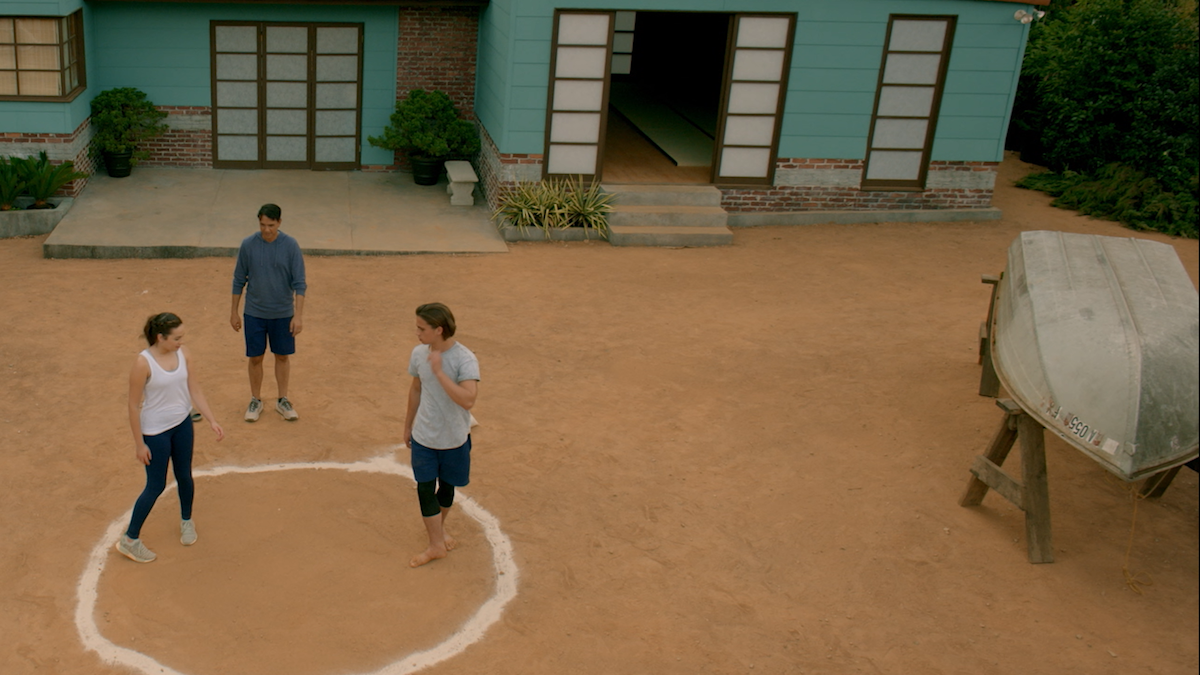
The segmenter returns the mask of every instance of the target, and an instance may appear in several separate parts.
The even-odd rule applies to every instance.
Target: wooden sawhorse
[[[1043,427],[1038,421],[1026,413],[1011,399],[997,399],[996,404],[1005,411],[1004,419],[984,454],[976,457],[970,471],[972,475],[959,502],[960,506],[976,506],[981,503],[988,490],[992,489],[1025,512],[1025,520],[1028,558],[1031,563],[1053,563],[1047,476]],[[1022,480],[1018,482],[1000,468],[1017,440],[1020,440]]]

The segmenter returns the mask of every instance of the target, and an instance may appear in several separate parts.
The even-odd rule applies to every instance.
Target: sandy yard
[[[131,506],[145,479],[134,458],[126,412],[127,377],[147,315],[170,310],[184,318],[201,382],[228,437],[220,443],[198,426],[195,469],[280,463],[354,462],[393,453],[402,432],[414,306],[434,299],[449,304],[482,368],[472,483],[463,493],[496,517],[513,546],[519,592],[480,641],[422,673],[464,675],[747,674],[1027,675],[1195,675],[1198,662],[1198,482],[1186,469],[1160,501],[1140,503],[1128,565],[1153,584],[1133,593],[1122,574],[1134,508],[1127,486],[1055,437],[1046,437],[1056,563],[1027,563],[1022,512],[993,493],[972,510],[957,505],[973,457],[983,451],[1003,415],[991,399],[978,397],[977,332],[990,292],[978,277],[1003,270],[1008,243],[1022,230],[1043,229],[1149,238],[1173,244],[1195,282],[1198,242],[1138,233],[1048,207],[1049,197],[1009,187],[1029,166],[1005,162],[994,200],[1006,216],[995,222],[778,227],[737,230],[732,247],[676,250],[613,248],[603,243],[528,243],[496,255],[309,258],[306,320],[293,368],[291,397],[301,418],[289,424],[269,410],[256,425],[240,421],[248,396],[242,340],[228,325],[231,260],[44,260],[40,237],[0,241],[0,674],[127,674],[86,649],[75,627],[76,590],[93,548]],[[173,491],[161,497],[142,535],[160,559],[139,566],[109,551],[96,591],[95,623],[105,638],[187,675],[327,675],[371,672],[446,640],[495,590],[492,553],[479,524],[457,512],[448,524],[462,544],[448,558],[414,571],[406,566],[424,538],[412,481],[396,475],[300,469],[198,478],[195,516],[201,539],[190,549],[178,544],[178,501]],[[268,356],[266,396],[275,393]]]

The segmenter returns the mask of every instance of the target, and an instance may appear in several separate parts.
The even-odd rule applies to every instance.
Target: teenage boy
[[[416,311],[416,333],[420,343],[411,353],[408,373],[414,378],[410,387],[405,423],[404,440],[411,448],[411,459],[421,512],[429,541],[428,549],[409,560],[413,568],[444,557],[455,547],[456,541],[446,533],[444,523],[453,503],[455,487],[467,486],[469,479],[471,442],[470,435],[471,408],[475,405],[480,377],[478,360],[474,354],[453,337],[456,331],[455,319],[449,308],[439,302],[421,305]]]
[[[306,290],[305,266],[300,247],[296,240],[281,231],[281,208],[273,204],[266,204],[258,211],[259,231],[241,241],[233,276],[231,326],[238,332],[245,325],[244,333],[252,398],[243,418],[248,422],[257,422],[263,408],[261,389],[263,377],[263,362],[268,341],[274,357],[274,370],[278,393],[275,409],[286,421],[295,421],[299,417],[287,397],[290,375],[290,356],[295,353],[295,337],[301,332],[303,325],[302,315]],[[243,289],[247,289],[244,316],[238,314]]]

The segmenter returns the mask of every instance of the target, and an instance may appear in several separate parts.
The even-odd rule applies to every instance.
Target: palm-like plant
[[[25,192],[25,182],[17,166],[6,158],[0,157],[0,211],[9,211],[16,208],[15,201]]]
[[[37,158],[13,158],[12,161],[25,184],[25,192],[35,200],[30,208],[37,209],[52,208],[47,201],[70,181],[88,177],[87,173],[75,171],[73,162],[67,161],[57,165],[51,164],[45,151],[42,151]]]

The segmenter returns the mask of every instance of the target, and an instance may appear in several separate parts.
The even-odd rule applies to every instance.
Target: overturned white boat
[[[1200,432],[1200,307],[1196,289],[1171,245],[1136,239],[1037,231],[1022,233],[1009,247],[1007,268],[997,287],[990,337],[990,355],[1001,384],[1023,409],[1049,429],[1123,479],[1131,482],[1197,458]]]

